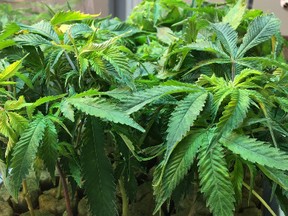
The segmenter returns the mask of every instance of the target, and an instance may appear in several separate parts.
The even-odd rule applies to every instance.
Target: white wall
[[[281,21],[281,31],[283,35],[288,36],[288,23],[287,25],[288,19],[288,10],[283,9],[280,4],[280,0],[254,0],[254,4],[253,7],[259,9],[260,9],[266,12],[273,12]]]
[[[283,9],[280,5],[280,0],[254,0],[253,7],[254,8],[256,9],[260,9],[266,12],[271,12],[275,14],[281,21],[281,31],[283,35],[288,36],[288,10]],[[224,2],[224,0],[208,0],[211,2]]]

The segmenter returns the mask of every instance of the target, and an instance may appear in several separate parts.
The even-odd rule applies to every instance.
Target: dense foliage
[[[31,25],[14,22],[7,23],[0,34],[0,133],[2,150],[1,165],[4,183],[15,198],[29,171],[45,167],[54,179],[56,166],[63,178],[67,178],[74,191],[78,188],[84,189],[93,215],[117,215],[116,192],[118,187],[122,195],[122,214],[127,216],[127,205],[134,200],[138,177],[154,170],[152,183],[156,202],[154,213],[165,211],[173,202],[177,207],[177,202],[185,193],[187,181],[203,194],[211,213],[221,216],[233,215],[237,206],[241,204],[243,186],[254,193],[255,176],[265,175],[271,183],[273,192],[287,214],[288,190],[287,174],[288,166],[287,142],[288,82],[288,67],[282,55],[283,40],[279,31],[280,22],[275,16],[256,10],[247,10],[243,1],[227,1],[227,4],[217,5],[198,0],[189,5],[179,0],[146,0],[136,7],[125,23],[117,19],[105,18],[73,11],[56,12],[49,21],[43,20]],[[9,167],[13,171],[8,174]]]

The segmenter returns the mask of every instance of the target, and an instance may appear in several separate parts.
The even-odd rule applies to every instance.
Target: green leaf
[[[65,11],[67,12],[62,11],[55,14],[50,21],[51,24],[53,25],[57,25],[71,21],[78,21],[86,19],[91,19],[99,16],[101,14],[86,14],[82,13],[79,11]]]
[[[245,3],[246,2],[242,0],[238,0],[234,7],[231,8],[227,14],[223,17],[222,22],[225,23],[229,23],[232,28],[236,30],[237,28],[240,24],[242,20],[247,7]]]
[[[41,35],[44,37],[46,37],[58,44],[60,44],[60,42],[59,38],[57,34],[53,28],[53,27],[49,22],[45,21],[41,21],[31,26],[20,24],[21,29],[26,30],[27,30],[31,33],[33,33]]]
[[[19,114],[15,112],[7,112],[8,118],[9,116],[9,121],[12,128],[18,135],[23,133],[22,132],[26,129],[26,128],[28,124],[28,120]]]
[[[191,93],[182,100],[178,102],[178,105],[173,112],[169,120],[167,132],[166,143],[166,147],[165,160],[166,162],[177,145],[187,133],[193,125],[194,121],[195,121],[205,105],[208,94],[205,92],[198,92],[196,93]]]
[[[195,87],[181,86],[157,86],[150,89],[133,93],[133,95],[125,97],[121,99],[129,109],[126,112],[129,114],[133,113],[139,110],[146,105],[166,95],[172,94],[175,93],[188,92],[192,92],[199,91],[199,88]]]
[[[242,65],[246,67],[252,68],[257,70],[261,70],[266,67],[276,66],[282,69],[287,70],[288,70],[288,64],[285,63],[271,58],[263,57],[243,57],[245,58],[240,58],[236,60],[236,63]]]
[[[118,123],[132,127],[140,131],[144,132],[145,130],[138,124],[127,114],[115,105],[103,99],[95,98],[90,98],[86,97],[88,98],[73,98],[67,99],[67,101],[79,110],[89,115],[93,116],[116,123]]]
[[[18,191],[22,182],[25,178],[33,164],[41,141],[42,141],[44,135],[44,131],[46,126],[45,121],[46,121],[44,117],[40,115],[32,122],[28,126],[21,136],[19,141],[16,144],[13,151],[11,164],[12,172],[11,171],[13,185],[14,185],[15,195],[17,198]]]
[[[24,82],[29,88],[34,89],[32,81],[29,79],[29,77],[19,72],[16,72],[15,76],[16,76]]]
[[[43,45],[50,45],[51,47],[52,43],[50,41],[41,36],[37,34],[22,34],[24,35],[19,35],[14,38],[14,41],[21,45],[23,45],[38,46]]]
[[[224,48],[229,54],[232,58],[234,58],[237,52],[237,42],[238,36],[236,31],[227,23],[215,23],[211,25],[216,33],[217,37],[220,41],[222,44]]]
[[[35,109],[36,108],[41,105],[49,102],[57,100],[62,98],[67,95],[66,94],[62,94],[60,95],[47,96],[37,99],[33,104],[32,102],[30,106],[27,106],[27,110],[28,116],[32,116],[33,113]]]
[[[7,39],[7,40],[0,41],[0,50],[1,50],[8,47],[15,45],[15,41],[11,39]]]
[[[231,173],[231,182],[232,182],[235,193],[235,195],[237,202],[238,203],[240,204],[242,200],[242,191],[244,175],[244,171],[242,163],[240,159],[236,158],[234,165],[233,170]]]
[[[16,72],[20,69],[22,62],[22,60],[18,60],[20,61],[17,61],[11,64],[4,69],[0,74],[0,81],[5,81],[10,78],[14,76],[15,76]]]
[[[190,70],[184,74],[184,76],[202,67],[207,66],[213,64],[229,64],[231,63],[231,59],[223,58],[215,58],[213,59],[205,60],[201,61],[198,63],[197,63],[195,67],[194,67]]]
[[[257,140],[243,135],[233,134],[229,136],[224,137],[220,140],[226,147],[234,153],[240,155],[244,159],[253,163],[256,163],[260,165],[278,169],[283,170],[288,170],[288,155],[284,152],[276,148],[272,147],[268,144]]]
[[[173,32],[170,28],[166,27],[161,27],[157,28],[157,38],[162,42],[166,44],[170,45],[178,38],[176,37],[175,37]]]
[[[280,186],[285,190],[288,191],[288,175],[284,172],[281,170],[274,169],[267,167],[263,167],[265,166],[258,165],[258,166],[263,173],[270,179],[274,182],[278,184]]]
[[[252,77],[257,78],[259,77],[259,79],[263,79],[262,76],[263,76],[263,72],[258,71],[258,70],[249,69],[245,69],[240,72],[240,73],[236,75],[233,81],[233,84],[238,87],[244,82],[245,85],[245,80],[249,79],[249,82],[247,83],[252,84],[251,80],[252,81],[253,81]],[[249,84],[248,86],[249,89]],[[251,88],[253,87],[252,85]],[[258,74],[258,77],[257,76]]]
[[[2,41],[9,37],[13,35],[20,30],[20,27],[15,23],[9,23],[6,25],[5,26],[3,30],[0,34],[0,41]]]
[[[60,105],[60,109],[64,116],[65,117],[73,122],[75,121],[74,116],[74,111],[72,105],[68,102],[66,101],[68,100],[62,100]]]
[[[225,53],[221,47],[219,47],[211,42],[212,41],[200,41],[202,42],[193,43],[189,44],[181,49],[186,49],[186,48],[199,51],[203,51],[210,52],[214,54],[219,55],[220,57],[229,59],[229,56]]]
[[[230,180],[229,173],[226,162],[224,156],[223,149],[221,145],[215,145],[214,148],[209,150],[209,141],[206,141],[202,146],[199,153],[198,158],[199,159],[198,166],[200,180],[201,192],[203,193],[206,200],[206,203],[210,210],[213,215],[226,216],[233,216],[235,198],[234,197],[234,192],[232,184]]]
[[[261,16],[252,21],[248,28],[247,32],[244,37],[242,43],[239,48],[237,52],[237,58],[243,57],[248,50],[257,45],[269,39],[274,35],[280,31],[280,20],[273,15],[271,14],[269,15]]]
[[[109,160],[106,155],[104,148],[105,140],[104,134],[104,130],[100,124],[98,119],[91,117],[89,117],[86,124],[86,129],[80,156],[81,160],[81,165],[83,173],[84,185],[85,192],[87,196],[91,212],[96,216],[101,216],[106,215],[112,216],[117,214],[116,201],[116,188],[115,181],[113,175],[113,170]]]
[[[173,191],[185,176],[194,162],[194,159],[200,146],[203,142],[203,139],[207,138],[207,130],[200,130],[198,131],[194,131],[182,140],[177,146],[172,153],[169,159],[166,164],[161,163],[155,170],[155,172],[161,172],[154,175],[153,183],[154,193],[156,197],[156,206],[154,212],[155,213],[159,210],[164,202],[171,196]],[[164,167],[164,170],[161,169]]]
[[[20,109],[28,105],[27,104],[25,101],[25,100],[24,96],[21,96],[17,99],[19,100],[7,100],[4,105],[4,109],[7,111],[19,110]]]
[[[46,167],[49,172],[52,179],[55,177],[55,170],[56,164],[58,157],[58,137],[55,125],[54,124],[50,119],[46,118],[46,125],[44,135],[43,142],[39,148],[39,154],[40,158],[42,158]]]
[[[214,93],[216,94],[213,94],[213,103],[211,109],[213,120],[214,121],[217,115],[219,109],[222,103],[225,99],[226,98],[233,92],[233,88],[229,87],[230,86],[225,86],[221,85],[221,88]]]
[[[244,90],[240,89],[235,89],[231,94],[231,99],[229,103],[225,106],[223,113],[216,126],[216,132],[215,130],[216,138],[217,139],[213,141],[217,141],[222,135],[225,135],[231,133],[234,129],[238,128],[245,118],[248,111],[248,110],[250,103],[249,93]]]
[[[288,99],[283,97],[274,97],[274,100],[278,103],[282,110],[288,113]]]

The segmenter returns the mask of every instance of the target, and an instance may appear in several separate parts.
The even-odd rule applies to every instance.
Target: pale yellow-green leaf
[[[161,28],[157,28],[157,35],[158,39],[164,43],[169,45],[173,43],[177,38],[175,37],[173,32],[170,28],[166,27],[159,27]]]
[[[230,11],[224,16],[222,21],[225,23],[229,23],[232,27],[233,29],[237,29],[241,22],[246,9],[246,5],[245,1],[241,0],[238,0],[238,1],[234,7],[232,7]]]
[[[101,14],[88,14],[82,13],[79,11],[65,11],[67,12],[62,11],[57,13],[52,17],[52,18],[50,22],[53,25],[57,25],[71,21],[78,21],[86,19],[91,19],[99,16]]]
[[[24,96],[21,96],[17,99],[19,100],[10,100],[6,101],[4,105],[4,109],[8,111],[9,110],[18,110],[26,106],[27,105],[25,100]]]
[[[10,78],[14,76],[15,75],[17,71],[21,66],[22,61],[20,60],[18,61],[17,61],[11,64],[4,69],[0,74],[0,81],[5,81]]]

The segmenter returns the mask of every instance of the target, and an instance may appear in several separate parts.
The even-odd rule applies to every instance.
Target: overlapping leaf
[[[124,112],[115,105],[103,99],[95,98],[90,98],[86,97],[88,98],[73,98],[67,99],[67,101],[79,110],[89,115],[93,116],[116,123],[118,123],[130,126],[134,128],[143,132],[144,132],[144,129],[131,118],[130,119],[129,115]]]
[[[81,151],[81,165],[83,172],[84,186],[91,212],[96,216],[101,216],[106,215],[112,216],[117,214],[116,201],[116,186],[114,180],[112,167],[106,155],[104,148],[105,140],[104,135],[104,131],[99,120],[93,117],[89,117],[86,126],[86,130]]]
[[[33,164],[35,158],[40,144],[44,136],[44,131],[46,126],[44,117],[40,115],[34,121],[29,124],[27,128],[22,134],[19,141],[16,144],[14,150],[11,164],[12,172],[11,171],[13,185],[15,186],[14,190],[15,195],[17,198],[18,191],[23,180],[26,176],[28,174],[29,170]]]
[[[256,163],[260,165],[281,170],[288,170],[288,155],[284,152],[278,149],[273,147],[268,144],[246,136],[238,134],[233,134],[222,138],[221,141],[225,146],[235,154],[239,154],[242,158],[251,162]]]
[[[155,172],[159,172],[154,174],[153,186],[154,188],[154,193],[156,197],[156,203],[155,212],[157,212],[165,201],[171,196],[173,191],[187,173],[193,163],[199,148],[207,137],[207,134],[205,130],[200,130],[198,131],[194,131],[182,140],[177,146],[172,153],[169,159],[166,164],[161,163],[156,169]]]
[[[247,32],[244,37],[242,43],[239,48],[237,52],[237,57],[243,57],[248,50],[261,43],[269,39],[275,34],[279,32],[280,28],[280,22],[278,18],[271,14],[272,15],[268,15],[257,17],[249,26]]]
[[[226,162],[224,156],[223,148],[219,145],[214,145],[216,146],[212,149],[209,150],[208,142],[204,143],[200,149],[200,152],[198,156],[199,162],[198,161],[201,191],[204,195],[207,204],[213,215],[226,216],[233,216],[235,199],[234,196],[234,192],[232,184],[230,180],[229,173]]]

